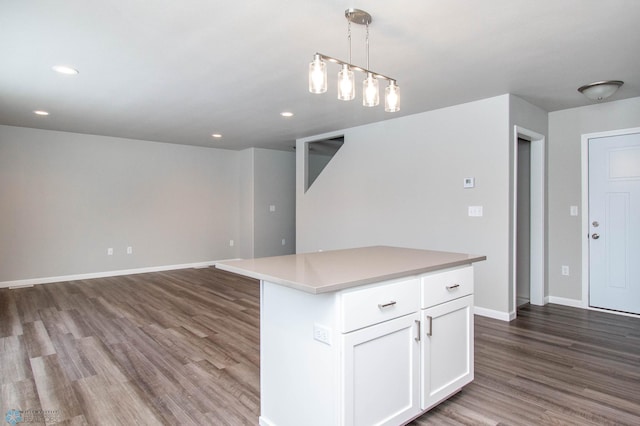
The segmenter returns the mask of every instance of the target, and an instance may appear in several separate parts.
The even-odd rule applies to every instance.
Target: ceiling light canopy
[[[341,65],[341,69],[338,74],[337,93],[338,100],[351,100],[355,98],[355,85],[354,70],[364,73],[366,76],[363,82],[363,106],[373,107],[379,105],[379,79],[383,79],[389,82],[385,92],[385,112],[396,112],[400,110],[400,89],[395,79],[370,70],[369,65],[369,25],[372,21],[371,15],[363,10],[355,9],[347,9],[344,14],[348,22],[349,63],[320,53],[315,53],[314,57],[309,66],[309,92],[316,94],[321,94],[327,92],[327,74],[326,61]],[[351,63],[351,23],[366,26],[366,68],[359,67]]]
[[[577,90],[588,98],[595,101],[601,101],[613,95],[625,82],[618,80],[608,80],[604,81],[600,81],[584,85]]]

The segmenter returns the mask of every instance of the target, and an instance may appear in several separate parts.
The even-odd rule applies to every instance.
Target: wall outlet
[[[113,248],[108,248],[107,251],[107,255],[111,256],[112,254],[113,256]]]
[[[573,216],[578,216],[578,206],[570,206],[570,215]]]
[[[286,245],[286,239],[283,238],[281,242],[283,247],[284,246]]]
[[[570,274],[569,266],[565,265],[564,264],[561,268],[561,272],[563,276],[569,276]]]
[[[269,207],[269,211],[271,212],[275,212],[276,210],[276,206],[274,205],[270,205]]]
[[[234,240],[229,240],[229,246],[232,247],[234,246]]]
[[[129,255],[131,255],[133,252],[132,246],[128,246],[126,249],[126,253]]]
[[[331,329],[323,325],[318,324],[314,324],[313,331],[313,339],[331,346],[332,334]]]

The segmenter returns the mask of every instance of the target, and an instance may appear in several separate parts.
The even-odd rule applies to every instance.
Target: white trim
[[[477,315],[490,318],[504,321],[508,322],[515,319],[516,315],[515,311],[513,312],[505,312],[474,306],[474,314]]]
[[[572,307],[579,308],[583,308],[582,303],[582,301],[578,299],[572,299],[560,297],[553,296],[549,296],[549,303],[555,304]]]
[[[153,272],[193,268],[204,268],[212,266],[225,260],[212,261],[183,264],[158,266],[123,270],[118,270],[90,273],[70,275],[29,279],[9,281],[0,282],[0,288],[14,288],[29,287],[36,285],[60,282],[119,276]],[[225,259],[228,260],[235,260],[233,259]]]
[[[599,138],[631,134],[640,133],[640,127],[632,128],[601,132],[596,133],[582,134],[581,139],[581,165],[582,171],[581,175],[582,197],[582,210],[581,214],[582,230],[582,249],[581,253],[582,261],[582,300],[581,307],[588,309],[623,315],[636,316],[633,314],[628,314],[620,312],[589,307],[589,209],[589,171],[588,150],[589,140]]]
[[[517,305],[516,294],[516,272],[517,201],[517,170],[518,158],[517,151],[518,137],[523,136],[531,141],[531,192],[530,208],[531,212],[530,233],[530,304],[543,306],[546,302],[544,293],[545,223],[545,155],[546,141],[545,136],[516,125],[515,124],[513,136],[514,151],[513,162],[513,170],[512,241],[512,251],[511,256],[512,272],[511,283],[513,292],[512,299],[512,307],[514,314]]]

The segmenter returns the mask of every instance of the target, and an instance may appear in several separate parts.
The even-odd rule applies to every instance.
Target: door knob
[[[598,233],[594,233],[593,235],[592,233],[592,238],[595,239],[599,239],[599,237],[600,237]]]

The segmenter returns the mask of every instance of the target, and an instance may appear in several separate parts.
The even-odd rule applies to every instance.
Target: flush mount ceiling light
[[[326,61],[341,65],[341,69],[338,74],[338,100],[351,100],[355,98],[355,87],[354,70],[364,73],[366,77],[363,83],[363,105],[370,107],[377,106],[379,102],[379,87],[378,80],[383,79],[389,82],[385,90],[385,112],[396,112],[400,110],[400,89],[395,79],[370,70],[369,65],[369,25],[372,21],[371,15],[363,10],[355,9],[347,9],[344,14],[348,22],[349,63],[317,52],[309,66],[309,92],[317,94],[325,93],[327,89],[327,74]],[[359,67],[351,63],[351,23],[366,26],[366,68]]]
[[[286,111],[284,111],[280,113],[281,116],[286,118],[291,117],[294,115],[292,112]]]
[[[595,101],[601,101],[611,96],[624,84],[623,81],[617,80],[608,80],[604,81],[600,81],[581,86],[581,87],[577,90],[588,98]]]
[[[33,113],[40,116],[48,116],[49,114],[50,113],[44,110],[34,110]]]

